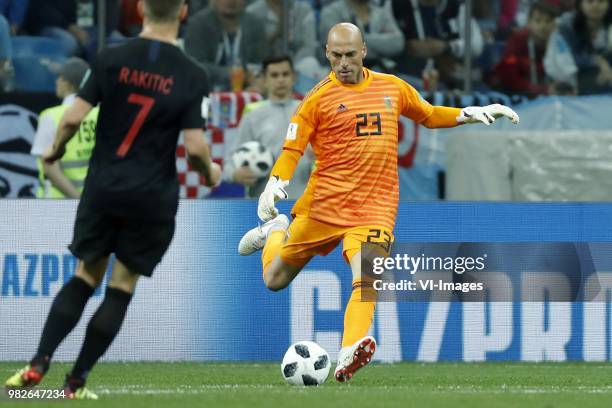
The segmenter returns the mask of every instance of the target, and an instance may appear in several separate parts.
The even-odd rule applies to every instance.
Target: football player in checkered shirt
[[[202,174],[209,186],[217,185],[221,175],[220,167],[212,162],[203,134],[207,109],[208,80],[205,72],[175,45],[179,26],[188,12],[184,0],[143,0],[138,6],[144,17],[143,31],[138,37],[118,46],[107,48],[101,52],[87,75],[75,101],[62,118],[53,146],[42,155],[49,164],[63,157],[67,141],[75,134],[81,121],[92,108],[100,103],[96,142],[82,196],[77,212],[73,241],[69,248],[79,260],[76,273],[64,286],[55,298],[43,330],[38,349],[30,363],[7,380],[5,386],[9,388],[29,387],[39,383],[49,368],[51,359],[58,346],[76,325],[88,300],[103,280],[111,252],[117,256],[103,301],[89,322],[81,351],[71,372],[67,374],[63,389],[67,398],[97,399],[96,395],[84,387],[88,374],[119,332],[139,277],[150,276],[166,251],[173,237],[179,193],[175,156],[179,132],[183,131],[187,153],[194,168]]]

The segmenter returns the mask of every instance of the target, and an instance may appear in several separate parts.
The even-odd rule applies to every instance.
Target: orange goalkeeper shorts
[[[289,226],[287,239],[281,248],[280,257],[286,263],[297,266],[303,266],[315,255],[327,256],[343,239],[343,257],[348,264],[353,256],[361,250],[362,243],[380,243],[389,249],[394,240],[393,232],[385,227],[376,225],[352,227],[339,226],[315,220],[306,216],[297,215]]]

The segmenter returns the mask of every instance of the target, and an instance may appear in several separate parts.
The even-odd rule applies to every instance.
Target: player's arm
[[[303,153],[297,150],[289,149],[284,148],[282,152],[271,171],[270,175],[275,176],[282,180],[287,180],[287,181],[291,179],[301,157],[302,157]]]
[[[221,169],[219,165],[213,162],[212,162],[208,146],[204,139],[204,134],[202,129],[183,129],[184,137],[184,142],[189,162],[193,168],[201,174],[204,178],[208,187],[215,187],[221,182]]]
[[[50,164],[60,159],[64,155],[66,145],[77,132],[82,121],[93,107],[89,102],[77,96],[74,102],[65,112],[59,124],[53,145],[47,150],[42,155],[43,162]]]
[[[289,184],[289,180],[291,179],[303,152],[284,147],[282,152],[271,171],[269,179],[264,190],[259,198],[258,207],[258,215],[261,220],[266,221],[270,220],[280,214],[275,206],[276,201],[283,199],[287,199],[288,195],[285,189]]]
[[[300,159],[306,149],[315,130],[317,121],[317,96],[316,95],[308,95],[301,104],[292,118],[286,134],[283,150],[272,169],[270,178],[264,190],[259,198],[258,207],[258,215],[261,220],[266,221],[273,219],[279,213],[275,206],[276,201],[288,198],[285,188],[289,183]]]
[[[258,203],[258,215],[261,220],[268,221],[274,218],[279,214],[278,210],[275,206],[276,201],[283,199],[287,199],[288,195],[285,189],[289,184],[289,182],[294,172],[298,162],[303,153],[292,149],[283,148],[283,150],[276,162],[270,174],[270,177],[263,192],[260,195]]]
[[[461,112],[461,109],[457,108],[448,107],[442,106],[433,106],[432,112],[430,116],[425,119],[421,124],[428,128],[449,128],[457,126],[461,124],[457,119]]]
[[[82,85],[73,104],[66,110],[59,124],[54,142],[50,149],[45,152],[42,157],[43,161],[51,163],[61,158],[65,152],[65,147],[69,140],[75,135],[79,128],[81,122],[89,112],[101,99],[101,88],[100,83],[103,70],[100,65],[105,59],[102,51],[96,58],[96,60],[86,74],[83,80]]]
[[[475,106],[467,107],[462,109],[442,106],[434,106],[431,115],[424,120],[421,124],[428,128],[448,128],[463,124],[483,123],[487,126],[491,124],[497,119],[504,116],[508,118],[515,124],[519,123],[519,115],[511,109],[503,105],[495,104],[481,107]]]
[[[188,161],[194,169],[200,173],[204,178],[206,186],[211,187],[217,187],[221,182],[221,170],[220,166],[212,161],[210,151],[204,137],[204,131],[209,113],[208,80],[204,71],[200,71],[199,81],[200,81],[193,98],[184,111],[180,122],[180,126],[183,132],[185,149],[186,149]]]
[[[73,184],[64,174],[62,170],[58,161],[55,161],[51,163],[43,159],[42,163],[44,171],[46,176],[51,182],[53,186],[59,190],[68,198],[80,198],[80,192]]]
[[[519,116],[511,109],[503,105],[495,104],[482,107],[473,106],[462,109],[442,106],[433,106],[423,99],[415,89],[404,81],[397,79],[397,83],[400,89],[400,94],[401,114],[426,127],[431,128],[447,128],[456,126],[462,124],[483,123],[487,126],[491,124],[497,119],[504,116],[508,118],[515,124],[519,124]]]

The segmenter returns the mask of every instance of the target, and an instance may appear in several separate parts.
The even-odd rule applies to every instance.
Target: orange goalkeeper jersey
[[[355,226],[378,225],[394,229],[399,193],[397,161],[398,129],[399,114],[421,123],[433,113],[433,107],[411,86],[397,77],[364,69],[364,80],[358,84],[344,84],[337,80],[333,72],[309,93],[295,112],[287,132],[284,149],[295,150],[303,153],[309,142],[317,158],[316,165],[303,196],[295,204],[292,213],[307,216],[317,220],[341,226]]]

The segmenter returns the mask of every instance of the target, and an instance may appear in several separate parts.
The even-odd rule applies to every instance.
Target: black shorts
[[[92,263],[112,253],[131,271],[146,276],[150,277],[171,243],[175,228],[175,222],[173,218],[171,220],[155,221],[137,219],[106,214],[94,210],[80,202],[75,223],[73,240],[69,247],[70,251],[78,258],[87,263]]]

